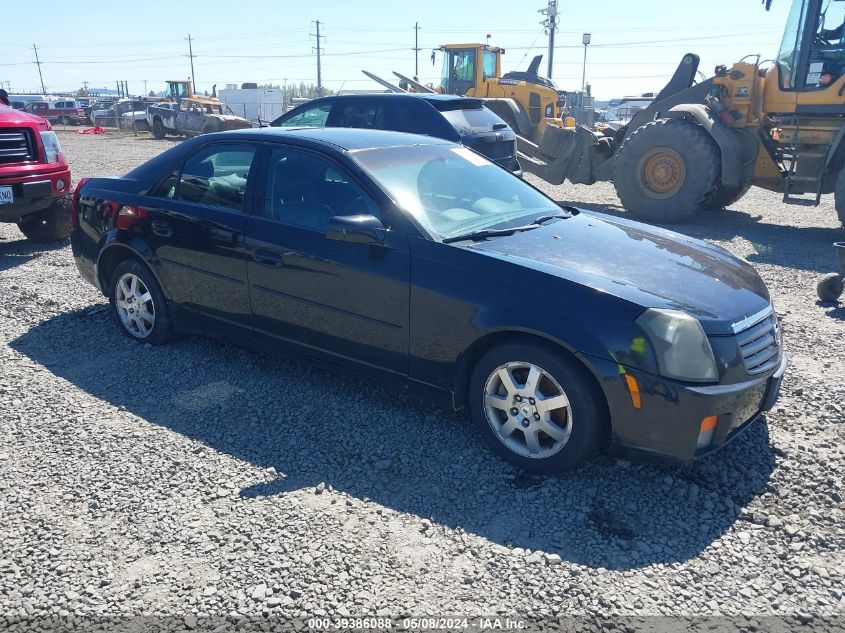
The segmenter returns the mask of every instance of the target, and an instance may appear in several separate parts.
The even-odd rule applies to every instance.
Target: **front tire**
[[[114,317],[124,334],[137,342],[159,345],[168,341],[172,334],[172,325],[165,297],[156,279],[149,269],[137,260],[129,259],[120,263],[112,273],[109,299]]]
[[[166,131],[162,121],[158,118],[153,119],[152,131],[153,137],[158,140],[164,139],[166,135]]]
[[[750,189],[750,185],[744,184],[733,187],[729,187],[719,184],[709,197],[705,204],[705,208],[711,210],[719,210],[728,208],[741,199]]]
[[[684,222],[706,207],[719,180],[721,168],[718,146],[703,127],[684,119],[658,119],[639,128],[622,145],[618,153],[614,174],[614,181],[617,193],[624,207],[634,215],[649,221],[665,223]]]
[[[29,216],[22,221],[18,223],[18,227],[27,238],[38,243],[58,242],[67,239],[71,231],[71,203],[66,195],[55,199],[50,207],[46,210],[33,216]]]
[[[572,469],[580,465],[596,453],[609,425],[609,417],[603,395],[576,360],[548,347],[528,343],[524,344],[507,344],[491,349],[478,361],[471,376],[469,399],[471,416],[481,435],[494,452],[525,471],[540,474],[552,474]]]

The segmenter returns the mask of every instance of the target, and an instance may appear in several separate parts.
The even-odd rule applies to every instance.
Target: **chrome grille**
[[[35,160],[35,154],[34,147],[31,136],[28,130],[15,128],[0,128],[0,164],[7,163],[13,163],[31,161]]]
[[[747,373],[751,375],[759,374],[769,370],[778,365],[780,358],[780,348],[781,344],[779,328],[777,317],[772,310],[768,309],[759,319],[754,320],[743,329],[737,332],[737,340]]]

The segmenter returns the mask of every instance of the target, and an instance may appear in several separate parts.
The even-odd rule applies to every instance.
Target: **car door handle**
[[[171,237],[173,234],[173,230],[170,224],[162,220],[153,220],[151,223],[151,229],[153,233],[159,236],[166,237]]]
[[[282,256],[274,252],[263,250],[256,250],[253,256],[256,262],[262,265],[273,267],[279,267],[283,264]]]

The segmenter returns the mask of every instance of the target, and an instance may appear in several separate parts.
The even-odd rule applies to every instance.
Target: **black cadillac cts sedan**
[[[590,457],[609,437],[612,453],[626,458],[680,463],[708,453],[728,442],[774,404],[786,366],[779,325],[766,288],[752,266],[723,250],[675,233],[555,204],[528,184],[465,147],[440,139],[373,130],[268,128],[203,135],[178,145],[121,178],[93,178],[80,183],[74,196],[72,248],[80,273],[109,297],[117,325],[130,339],[161,345],[175,332],[218,336],[347,369],[441,399],[456,409],[466,408],[492,450],[526,470],[547,473],[572,468]]]

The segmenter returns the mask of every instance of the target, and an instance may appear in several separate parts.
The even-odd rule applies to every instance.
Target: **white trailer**
[[[253,125],[257,125],[259,121],[264,123],[272,121],[284,113],[284,94],[282,89],[235,89],[227,88],[219,91],[218,97],[237,115],[250,121]]]

